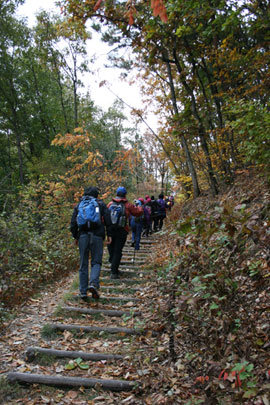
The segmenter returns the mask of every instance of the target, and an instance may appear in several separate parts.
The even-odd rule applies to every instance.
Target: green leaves
[[[79,368],[82,370],[87,370],[89,369],[89,365],[83,362],[84,361],[80,358],[78,358],[74,360],[70,360],[69,363],[65,366],[65,370],[73,370],[78,367]]]

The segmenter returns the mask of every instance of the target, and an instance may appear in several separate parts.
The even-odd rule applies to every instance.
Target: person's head
[[[159,199],[163,199],[164,198],[164,194],[161,193],[159,196]]]
[[[150,198],[149,195],[146,195],[145,198],[145,200],[148,200]]]
[[[154,196],[151,196],[151,199],[152,201],[156,199],[155,198]]]
[[[84,194],[86,196],[91,196],[95,198],[97,198],[99,194],[99,189],[96,187],[87,187],[86,189],[85,187]]]
[[[126,188],[121,186],[122,187],[118,187],[116,193],[117,196],[120,197],[125,197],[127,193]]]
[[[139,200],[143,205],[144,203],[144,199],[142,198],[138,198],[138,202]]]

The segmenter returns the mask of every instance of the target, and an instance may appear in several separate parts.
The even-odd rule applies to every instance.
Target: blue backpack
[[[120,228],[124,228],[126,226],[127,220],[125,211],[125,207],[124,203],[120,202],[117,202],[113,201],[109,208],[110,215],[112,227],[116,229]]]
[[[101,223],[100,210],[97,200],[94,197],[90,196],[84,196],[78,206],[77,222],[78,226],[79,227],[83,227],[87,226],[88,229],[94,229],[98,227]]]

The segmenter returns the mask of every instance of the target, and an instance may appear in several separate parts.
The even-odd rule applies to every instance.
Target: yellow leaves
[[[81,127],[78,127],[74,129],[74,131],[75,135],[70,133],[64,134],[66,135],[58,134],[54,139],[51,144],[54,146],[62,146],[65,148],[70,147],[74,149],[74,150],[78,150],[80,148],[84,149],[85,147],[89,148],[91,144],[91,141],[96,137],[92,134],[91,134],[85,130]]]
[[[83,130],[84,131],[82,127],[77,127],[79,128],[75,128],[74,131],[75,133],[79,133],[83,134]]]

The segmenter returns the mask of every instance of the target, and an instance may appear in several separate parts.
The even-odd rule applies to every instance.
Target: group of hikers
[[[80,201],[73,210],[70,226],[71,233],[79,247],[80,258],[79,277],[79,284],[80,298],[87,301],[87,292],[91,293],[94,300],[99,298],[99,291],[100,284],[99,280],[102,262],[103,252],[103,244],[106,236],[106,244],[108,248],[109,260],[111,267],[111,279],[118,279],[121,275],[119,268],[122,256],[122,251],[126,242],[129,231],[131,226],[132,232],[132,244],[135,250],[139,250],[140,241],[142,233],[147,237],[152,233],[162,229],[164,219],[166,216],[166,210],[170,210],[174,203],[173,196],[165,199],[162,193],[156,201],[154,195],[150,198],[147,194],[144,199],[139,197],[133,204],[128,201],[126,197],[127,191],[125,187],[117,187],[116,196],[106,205],[99,197],[99,189],[95,186],[86,188]],[[90,280],[89,278],[89,255],[91,255],[91,263]]]
[[[163,226],[163,222],[166,217],[166,211],[171,209],[174,204],[174,196],[166,197],[164,200],[164,196],[161,192],[157,200],[152,196],[146,195],[144,199],[139,198],[133,202],[137,206],[143,206],[143,215],[137,218],[132,216],[130,222],[132,233],[132,246],[136,249],[134,250],[139,250],[141,236],[147,237],[154,232],[157,232],[161,230]]]

